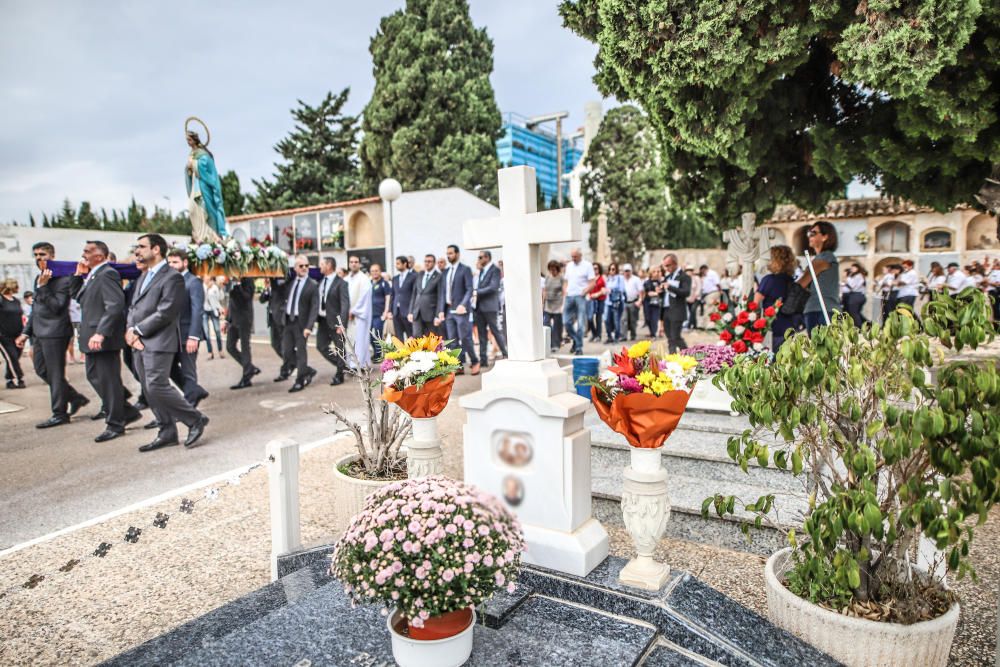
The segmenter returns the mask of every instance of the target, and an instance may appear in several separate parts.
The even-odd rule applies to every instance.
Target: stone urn
[[[404,441],[407,452],[407,462],[408,478],[414,479],[443,473],[443,462],[442,441],[439,436],[437,424],[437,416],[423,418],[412,418],[412,426],[411,437]]]
[[[848,617],[823,608],[796,595],[780,581],[791,566],[791,547],[786,547],[771,556],[765,565],[765,580],[770,621],[850,667],[872,667],[898,665],[919,665],[923,667],[943,667],[947,665],[950,649],[959,619],[960,607],[956,601],[945,614],[934,619],[907,625]]]
[[[630,465],[625,467],[623,472],[624,482],[621,504],[625,526],[633,540],[637,555],[629,561],[619,574],[619,580],[624,584],[648,590],[658,591],[669,579],[670,567],[653,559],[654,551],[666,528],[671,508],[667,486],[667,472],[661,465],[662,446],[657,448],[630,447]]]

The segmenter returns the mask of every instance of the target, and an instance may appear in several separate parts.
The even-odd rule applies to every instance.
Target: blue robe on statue
[[[193,178],[190,168],[185,170],[186,185],[187,191],[192,208],[197,207],[203,211],[205,224],[221,237],[227,237],[228,233],[224,211],[220,179],[212,156],[203,148],[199,147],[193,150],[191,155],[194,165],[196,178]],[[192,210],[192,223],[196,227],[196,211]]]

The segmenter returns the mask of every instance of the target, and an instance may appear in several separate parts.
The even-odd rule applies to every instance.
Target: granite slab
[[[718,664],[730,666],[797,665],[833,666],[838,663],[686,573],[673,570],[667,583],[659,592],[626,587],[617,580],[625,560],[611,556],[584,578],[525,565],[513,593],[501,593],[479,608],[473,656],[467,664],[491,667],[522,665],[638,666],[659,667]],[[393,665],[390,642],[382,611],[373,605],[353,608],[340,583],[329,577],[324,549],[312,549],[295,561],[309,565],[248,596],[227,605],[109,661],[113,665]]]

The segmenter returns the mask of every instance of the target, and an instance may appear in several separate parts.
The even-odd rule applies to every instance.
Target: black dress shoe
[[[293,393],[301,391],[305,388],[305,384],[300,382],[296,382],[288,391],[289,393]]]
[[[149,405],[145,401],[140,399],[140,400],[136,402],[133,406],[136,410],[142,411],[143,410],[149,409]]]
[[[162,438],[159,436],[153,441],[138,448],[139,452],[147,452],[166,447],[178,445],[180,440],[175,436],[171,438]]]
[[[124,435],[124,432],[115,431],[108,429],[103,432],[97,436],[96,436],[94,440],[99,443],[109,441]]]
[[[146,424],[142,427],[146,430],[150,430],[154,429],[159,428],[160,424],[157,420],[154,420]]]
[[[310,384],[318,373],[317,369],[309,368],[303,382],[307,386]]]
[[[332,386],[337,386],[344,383],[344,379],[342,375],[335,375],[331,381],[330,384]]]
[[[275,377],[273,381],[276,382],[281,382],[286,380],[290,377],[291,373],[280,373],[279,376]]]
[[[461,367],[455,371],[455,375],[465,375],[466,371],[465,371],[464,367]]]
[[[69,417],[60,417],[54,416],[43,422],[36,424],[36,428],[41,429],[49,428],[69,423],[70,421]]]
[[[99,412],[91,416],[90,419],[93,421],[102,420],[106,419],[108,415],[106,410],[102,408]]]
[[[134,410],[134,411],[126,415],[125,420],[126,425],[134,423],[142,418],[142,414],[139,410]]]
[[[252,382],[248,379],[243,379],[238,383],[230,387],[231,390],[237,390],[245,388],[252,386]]]
[[[207,391],[197,397],[192,404],[192,407],[197,408],[201,401],[209,397],[210,394]]]
[[[254,376],[258,375],[262,372],[260,368],[254,366],[252,371],[252,375]]]
[[[69,402],[69,408],[68,412],[69,416],[73,416],[83,407],[89,404],[90,400],[85,397],[81,395],[75,398]]]
[[[184,444],[185,448],[190,448],[194,447],[203,434],[205,429],[209,422],[209,418],[203,415],[199,422],[189,428],[188,434]]]

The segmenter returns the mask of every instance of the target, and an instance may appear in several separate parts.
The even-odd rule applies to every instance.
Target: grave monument
[[[741,227],[723,232],[723,239],[727,246],[727,267],[733,275],[738,268],[742,269],[740,294],[745,298],[753,292],[755,268],[759,265],[765,265],[770,259],[770,247],[775,234],[773,229],[755,228],[756,214],[748,212],[741,215]]]
[[[590,432],[582,423],[590,402],[572,391],[571,380],[555,359],[547,359],[542,323],[540,245],[582,240],[580,213],[573,208],[536,212],[536,181],[534,168],[519,166],[499,170],[500,217],[491,219],[467,221],[464,228],[465,249],[503,248],[509,356],[482,377],[482,389],[459,400],[468,415],[464,431],[464,480],[502,498],[521,520],[528,546],[524,562],[583,577],[608,556],[609,546],[607,532],[591,514]]]

